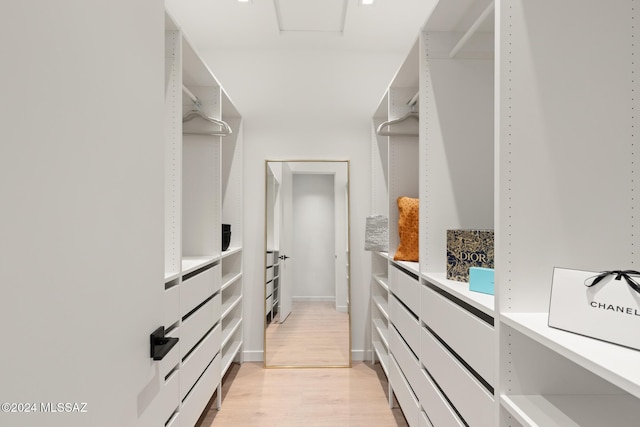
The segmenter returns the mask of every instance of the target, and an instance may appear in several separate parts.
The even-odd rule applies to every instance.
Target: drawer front
[[[460,356],[492,386],[495,382],[495,376],[494,369],[496,356],[495,351],[495,331],[493,327],[456,304],[426,286],[421,286],[421,319]]]
[[[271,266],[274,264],[274,253],[272,252],[267,252],[266,265],[268,266],[266,267]]]
[[[467,423],[472,426],[494,426],[494,401],[493,397],[464,366],[459,363],[426,329],[422,329],[421,346],[421,360],[425,367]]]
[[[180,359],[180,341],[179,341],[162,360],[158,361],[160,374],[164,379],[179,363]],[[176,338],[180,338],[179,333],[179,328],[175,328],[165,335],[165,336]]]
[[[167,328],[176,323],[180,318],[180,285],[177,285],[165,290],[164,297],[164,312],[163,310],[164,318],[163,320],[165,328]]]
[[[268,296],[272,295],[273,291],[273,287],[274,287],[273,281],[270,281],[270,282],[266,284],[266,294],[267,298]]]
[[[181,416],[180,423],[180,427],[193,427],[196,423],[216,389],[220,381],[221,371],[220,358],[220,354],[218,354],[191,391],[184,401],[180,411]]]
[[[427,416],[424,412],[421,411],[420,416],[420,427],[433,427]]]
[[[391,296],[389,306],[391,321],[403,338],[407,343],[415,354],[420,355],[420,326],[418,320],[393,296]]]
[[[165,382],[162,393],[162,403],[159,407],[159,411],[161,411],[161,418],[165,424],[166,423],[179,406],[180,400],[179,388],[180,382],[180,378],[179,371],[175,371],[172,376]]]
[[[268,296],[265,303],[265,310],[266,312],[270,312],[272,308],[273,302],[273,298],[272,296]]]
[[[392,264],[389,268],[389,287],[392,293],[406,305],[417,316],[420,311],[420,286],[419,281],[396,267]]]
[[[274,268],[272,267],[268,267],[266,271],[266,280],[267,282],[272,280],[274,276]]]
[[[169,422],[170,423],[166,424],[166,427],[180,427],[180,414],[178,411],[174,416]]]
[[[180,286],[180,304],[182,317],[187,314],[204,301],[220,289],[221,285],[221,281],[220,272],[221,266],[218,264],[211,268],[200,273],[182,282]]]
[[[433,382],[425,370],[421,369],[422,380],[418,382],[415,390],[421,405],[433,426],[434,427],[464,427],[465,425],[460,419]]]
[[[221,296],[218,292],[216,296],[200,308],[183,322],[181,328],[181,335],[180,348],[181,358],[184,358],[193,347],[214,325],[220,319],[221,302]]]
[[[409,426],[418,426],[420,411],[418,402],[410,387],[393,356],[389,356],[390,364],[389,371],[390,375],[389,379],[392,388],[397,400],[400,405]]]
[[[219,323],[193,351],[184,362],[180,370],[180,398],[183,399],[211,361],[220,350],[221,330],[221,326]]]
[[[406,379],[413,386],[415,382],[420,380],[420,372],[421,370],[419,362],[401,337],[397,330],[391,326],[389,336],[389,342],[390,350],[397,362]]]

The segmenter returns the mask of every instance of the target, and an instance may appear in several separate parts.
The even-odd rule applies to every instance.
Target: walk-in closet
[[[4,60],[0,73],[0,246],[2,349],[0,359],[0,426],[107,427],[369,426],[382,427],[634,427],[640,418],[640,342],[634,332],[640,318],[638,132],[638,0],[161,0],[61,1],[29,0],[6,5],[0,15]]]

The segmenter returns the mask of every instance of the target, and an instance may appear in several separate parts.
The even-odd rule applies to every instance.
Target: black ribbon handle
[[[588,284],[586,283],[584,284],[588,287],[592,287],[601,281],[605,278],[611,275],[616,275],[615,280],[621,280],[621,278],[624,278],[628,285],[635,291],[640,294],[640,285],[630,276],[640,276],[640,272],[633,270],[615,270],[611,271],[605,271],[600,274],[594,278],[592,282]]]

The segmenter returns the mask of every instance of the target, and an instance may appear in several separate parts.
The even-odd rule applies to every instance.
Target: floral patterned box
[[[493,230],[447,230],[447,279],[463,282],[469,282],[469,267],[475,267],[494,268],[494,234]]]

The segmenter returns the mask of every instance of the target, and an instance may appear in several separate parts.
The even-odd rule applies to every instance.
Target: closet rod
[[[450,58],[454,58],[471,37],[472,37],[488,17],[495,9],[495,1],[492,1],[489,5],[485,10],[473,24],[462,37],[450,52],[449,55]]]
[[[407,103],[407,105],[411,107],[413,109],[414,107],[417,103],[419,99],[419,90]]]
[[[199,99],[183,84],[182,87],[183,92],[189,97],[198,109],[201,107],[201,103]]]

